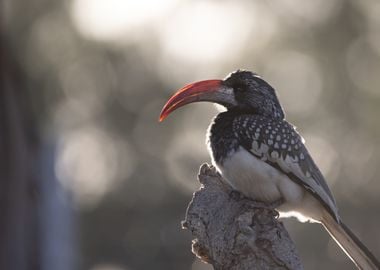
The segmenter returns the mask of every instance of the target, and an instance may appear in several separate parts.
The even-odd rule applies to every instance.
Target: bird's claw
[[[237,201],[244,199],[246,197],[243,194],[236,190],[231,190],[229,194],[230,198],[231,198]]]

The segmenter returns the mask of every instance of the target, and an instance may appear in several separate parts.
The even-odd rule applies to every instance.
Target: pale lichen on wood
[[[188,207],[183,227],[190,230],[194,238],[192,248],[194,253],[203,261],[212,264],[215,270],[282,269],[298,270],[303,268],[293,242],[282,224],[278,219],[278,214],[271,206],[245,198],[225,184],[220,176],[212,166],[203,163],[198,177],[202,187],[194,193],[193,198]]]

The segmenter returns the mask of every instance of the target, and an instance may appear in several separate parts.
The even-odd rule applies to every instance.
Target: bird
[[[226,110],[219,113],[210,124],[207,134],[207,144],[212,163],[221,175],[224,181],[234,189],[250,199],[273,204],[279,203],[275,207],[282,217],[297,217],[302,223],[306,221],[320,223],[359,269],[380,269],[380,263],[368,249],[342,221],[333,195],[328,186],[324,177],[305,146],[305,142],[294,126],[285,119],[285,114],[274,88],[256,73],[246,70],[238,70],[229,74],[226,78],[201,81],[189,84],[178,90],[167,102],[160,113],[159,119],[160,123],[175,110],[190,103],[199,102],[212,102],[223,106]]]

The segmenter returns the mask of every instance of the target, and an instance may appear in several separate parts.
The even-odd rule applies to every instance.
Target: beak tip
[[[162,113],[161,113],[158,119],[158,123],[159,121],[160,123],[164,121],[166,117],[166,115]]]

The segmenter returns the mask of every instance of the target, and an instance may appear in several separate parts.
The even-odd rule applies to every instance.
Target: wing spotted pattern
[[[251,153],[262,160],[274,166],[286,174],[294,181],[308,189],[311,193],[325,204],[334,217],[338,218],[336,203],[332,194],[327,185],[326,181],[304,145],[304,140],[298,133],[294,126],[283,120],[270,119],[262,116],[240,115],[233,120],[233,129],[242,146]]]

